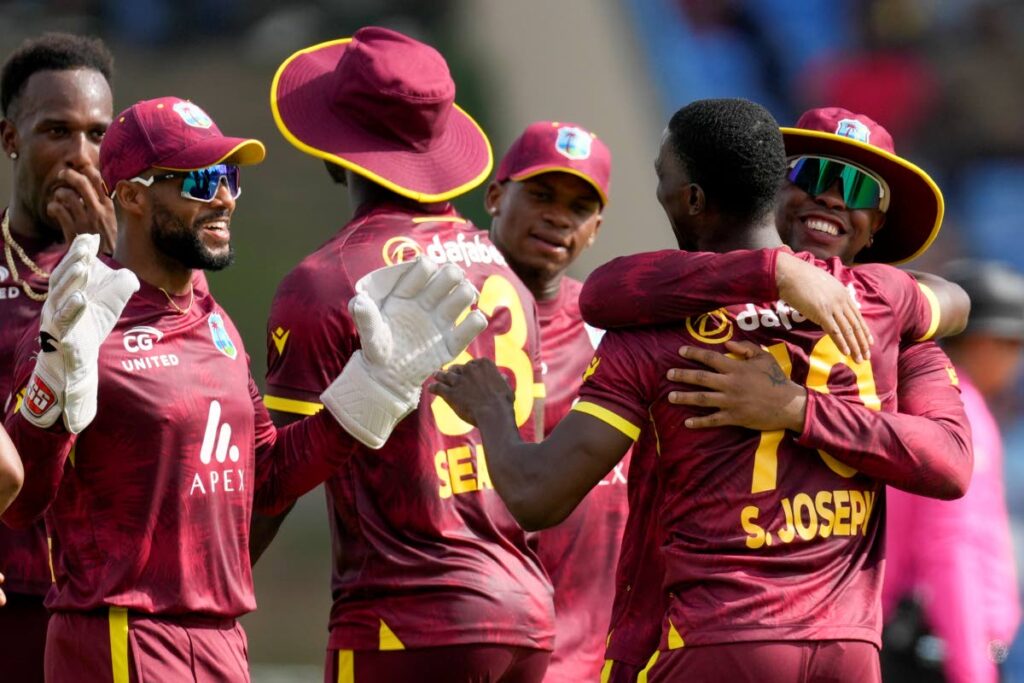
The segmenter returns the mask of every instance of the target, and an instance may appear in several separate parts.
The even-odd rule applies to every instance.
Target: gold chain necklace
[[[40,268],[12,238],[9,227],[9,208],[4,214],[3,220],[0,224],[4,241],[4,250],[7,264],[14,282],[20,285],[27,296],[31,299],[38,302],[44,302],[48,296],[46,292],[37,292],[25,281],[20,278],[12,253],[12,248],[18,255],[20,260],[35,274],[45,280],[49,280],[50,274]]]
[[[191,308],[194,302],[194,286],[190,280],[190,299],[188,305],[183,309],[177,305],[170,294],[163,288],[157,288],[164,293],[172,307],[173,307],[178,314],[183,315],[187,314]]]

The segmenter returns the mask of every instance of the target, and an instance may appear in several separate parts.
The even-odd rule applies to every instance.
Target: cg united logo
[[[708,344],[722,344],[731,339],[733,335],[733,323],[725,309],[718,309],[695,318],[687,318],[685,322],[687,330],[695,340]]]
[[[209,116],[203,110],[193,103],[187,101],[175,103],[172,108],[182,119],[186,124],[192,127],[207,129],[211,127],[213,123]]]
[[[577,127],[569,126],[559,128],[555,145],[557,151],[567,158],[574,160],[580,160],[589,158],[591,151],[591,134]]]
[[[382,250],[382,258],[386,265],[393,265],[412,260],[424,253],[423,248],[416,242],[410,238],[403,236],[398,236],[390,239],[385,242]]]

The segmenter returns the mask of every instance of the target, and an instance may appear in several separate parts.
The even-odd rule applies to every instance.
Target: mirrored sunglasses
[[[233,199],[237,199],[241,194],[239,166],[226,164],[218,164],[207,168],[190,171],[179,171],[156,174],[148,178],[138,177],[132,178],[130,182],[136,182],[149,187],[155,182],[179,178],[183,179],[181,195],[186,198],[206,203],[212,202],[218,191],[221,181],[225,182]]]
[[[817,196],[833,187],[838,180],[839,190],[847,209],[878,209],[884,212],[888,207],[889,195],[886,184],[877,176],[863,168],[842,160],[820,156],[801,156],[790,160],[787,179],[797,187],[813,196]]]

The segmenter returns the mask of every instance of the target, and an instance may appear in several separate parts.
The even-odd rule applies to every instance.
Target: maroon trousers
[[[498,645],[472,644],[464,645],[384,651],[346,650],[328,650],[325,667],[325,683],[393,683],[397,681],[430,681],[434,683],[541,683],[552,652],[530,648]]]
[[[881,683],[879,651],[873,644],[861,641],[772,641],[768,642],[746,642],[701,646],[687,646],[668,651],[660,651],[646,671],[648,683],[719,683],[725,680],[734,683]]]
[[[0,607],[0,665],[1,679],[28,683],[44,683],[44,651],[47,634],[47,623],[50,616],[44,605],[44,596],[12,593],[7,593],[7,605]]]
[[[104,611],[86,613],[56,612],[51,616],[46,643],[45,672],[47,683],[148,683],[178,681],[202,683],[248,683],[247,643],[244,631],[235,620],[191,617],[160,618],[128,612],[118,607]]]

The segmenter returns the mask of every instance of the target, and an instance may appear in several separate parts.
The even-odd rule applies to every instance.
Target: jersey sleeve
[[[650,389],[656,382],[653,370],[655,366],[636,351],[643,348],[642,334],[629,331],[612,331],[604,336],[584,375],[579,397],[572,410],[592,416],[610,425],[634,441],[638,439],[642,428],[649,419]]]
[[[905,342],[926,341],[932,339],[938,329],[941,317],[938,299],[928,286],[918,282],[905,272],[890,266],[879,264],[867,264],[857,266],[856,270],[865,274],[885,297],[889,303],[900,327],[900,338]]]
[[[14,373],[13,395],[18,398],[11,400],[4,426],[22,459],[24,471],[24,481],[21,491],[2,517],[4,523],[13,528],[26,528],[40,518],[55,498],[61,482],[65,466],[77,437],[65,431],[59,420],[51,429],[42,429],[25,420],[20,413],[20,406],[30,377],[35,365],[33,354],[38,347],[35,335],[27,335],[20,343]]]
[[[579,301],[582,316],[588,324],[604,329],[638,325],[671,323],[724,306],[749,301],[767,301],[779,298],[774,274],[778,250],[772,249],[734,251],[723,254],[674,250],[649,252],[616,258],[593,271],[584,284]]]
[[[359,444],[336,421],[327,410],[277,429],[273,424],[255,383],[250,376],[249,389],[254,408],[256,447],[256,483],[254,495],[254,510],[267,516],[280,513],[301,496],[330,477],[343,462],[359,451]]]
[[[272,410],[302,416],[314,415],[322,409],[319,396],[341,370],[358,345],[358,334],[347,310],[347,302],[352,294],[350,287],[337,276],[321,276],[301,266],[281,283],[273,301],[267,327],[267,367],[265,405]]]
[[[970,429],[952,365],[947,356],[933,343],[908,345],[901,350],[898,367],[898,414],[875,412],[858,403],[809,390],[804,431],[796,441],[801,445],[823,450],[851,467],[900,489],[920,495],[939,498],[955,498],[965,490],[971,474],[973,455]]]

